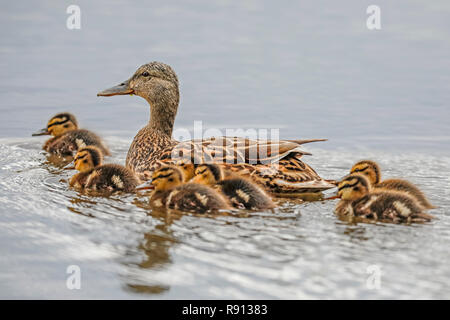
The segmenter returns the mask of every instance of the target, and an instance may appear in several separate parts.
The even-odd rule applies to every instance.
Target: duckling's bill
[[[47,128],[43,128],[38,131],[32,134],[32,136],[39,136],[46,135],[50,135],[50,133]]]
[[[135,190],[138,191],[147,190],[151,190],[155,189],[155,187],[152,183],[152,180],[148,180],[150,181],[147,181],[143,183],[142,184],[137,186]]]
[[[334,189],[334,191],[330,193],[324,192],[324,196],[326,196],[322,199],[324,200],[328,200],[339,199],[342,197],[338,194],[338,188]]]

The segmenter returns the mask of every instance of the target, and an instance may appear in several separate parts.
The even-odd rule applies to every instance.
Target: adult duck
[[[131,78],[118,85],[98,93],[99,96],[130,95],[134,94],[146,99],[150,106],[150,119],[148,124],[137,133],[129,149],[126,161],[126,166],[138,174],[140,179],[144,181],[151,179],[152,173],[163,165],[177,163],[182,159],[191,161],[197,164],[204,163],[219,163],[229,170],[244,176],[248,176],[271,192],[280,195],[294,195],[303,193],[316,192],[335,187],[335,185],[323,179],[309,166],[300,160],[302,156],[308,153],[301,150],[300,146],[305,143],[317,141],[323,141],[323,139],[303,140],[283,140],[279,141],[261,140],[254,140],[236,137],[207,138],[202,140],[194,140],[179,142],[172,139],[172,132],[179,103],[179,88],[177,76],[171,67],[166,64],[158,62],[151,62],[138,68]]]

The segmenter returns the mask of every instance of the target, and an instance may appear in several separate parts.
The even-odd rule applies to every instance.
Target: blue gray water
[[[66,9],[73,1],[3,2],[0,14],[0,115],[0,298],[308,298],[392,298],[450,298],[450,193],[450,114],[448,106],[450,99],[450,3],[446,1],[376,1],[381,9],[381,30],[370,31],[366,27],[368,1],[326,1],[291,4],[268,1],[204,1],[184,2],[75,1],[81,7],[81,30],[66,29]],[[386,177],[405,177],[420,186],[438,208],[432,211],[437,220],[425,225],[360,224],[350,225],[338,220],[333,213],[334,201],[305,203],[281,200],[275,213],[262,212],[219,217],[178,216],[151,212],[144,196],[89,197],[68,189],[67,180],[73,173],[48,163],[41,147],[43,139],[29,137],[32,132],[42,127],[50,116],[60,111],[73,111],[83,127],[94,130],[106,139],[114,155],[106,160],[123,164],[131,139],[150,117],[147,103],[139,97],[96,98],[96,92],[126,80],[140,64],[155,60],[170,64],[180,77],[181,101],[175,127],[192,130],[194,121],[202,120],[204,128],[279,128],[281,138],[330,138],[328,142],[305,146],[314,155],[304,159],[326,178],[342,177],[354,161],[367,157],[379,161]],[[81,290],[69,290],[66,286],[68,265],[78,265],[81,270]],[[374,266],[381,271],[380,289],[370,289],[368,269]]]

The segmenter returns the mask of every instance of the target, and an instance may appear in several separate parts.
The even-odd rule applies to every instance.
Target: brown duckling
[[[358,174],[351,174],[338,183],[338,196],[341,200],[336,207],[335,211],[338,215],[345,216],[355,216],[377,220],[390,221],[395,223],[406,222],[424,222],[429,221],[434,217],[423,212],[423,209],[415,198],[406,193],[396,191],[379,189],[372,189],[370,181],[364,175]]]
[[[381,171],[379,166],[376,162],[369,160],[361,160],[352,167],[350,171],[351,174],[364,174],[368,179],[374,189],[378,189],[398,191],[404,192],[417,199],[420,206],[425,209],[429,209],[436,208],[429,201],[421,190],[416,186],[410,182],[405,180],[399,179],[388,179],[381,182]]]
[[[81,171],[73,176],[70,181],[70,186],[81,189],[112,192],[116,191],[133,192],[139,183],[137,178],[132,171],[118,164],[102,164],[103,155],[101,150],[94,146],[87,146],[79,150],[75,156],[74,161],[76,170]]]
[[[266,194],[264,190],[251,181],[236,175],[225,178],[223,170],[219,165],[213,164],[200,164],[195,169],[195,176],[192,181],[198,183],[213,186],[217,186],[221,192],[225,195],[236,208],[243,208],[252,210],[263,209],[271,209],[276,207],[276,206],[270,197]]]
[[[104,155],[110,155],[108,148],[103,143],[99,137],[94,133],[88,130],[82,129],[78,129],[78,124],[77,120],[73,114],[65,112],[61,113],[58,113],[49,120],[46,127],[31,135],[34,136],[47,135],[51,135],[52,137],[44,143],[43,148],[45,151],[62,156],[72,156],[81,148],[92,145],[98,147]]]
[[[153,174],[151,183],[154,187],[154,191],[150,199],[150,204],[155,207],[160,208],[164,207],[166,208],[201,213],[223,209],[231,209],[226,199],[219,193],[213,189],[204,185],[193,183],[183,183],[183,174],[181,170],[172,166],[167,166],[156,170]]]

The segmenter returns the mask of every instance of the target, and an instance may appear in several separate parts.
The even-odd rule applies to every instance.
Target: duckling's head
[[[349,175],[339,182],[338,187],[338,197],[344,200],[352,200],[350,201],[356,200],[362,197],[368,193],[371,188],[369,180],[363,175],[359,174],[353,174]]]
[[[169,65],[159,62],[151,62],[138,68],[132,77],[118,85],[100,92],[96,95],[101,96],[109,96],[135,94],[142,97],[147,100],[151,107],[151,123],[159,129],[166,133],[171,134],[175,117],[177,111],[179,100],[179,93],[178,80],[177,76],[173,70]]]
[[[353,165],[353,166],[350,171],[350,174],[362,174],[366,176],[369,180],[369,182],[373,185],[380,183],[381,179],[381,171],[379,166],[376,162],[369,160],[362,160]]]
[[[178,186],[183,183],[183,176],[182,172],[178,168],[171,166],[167,166],[154,171],[151,184],[154,186],[154,191],[164,191],[169,190]]]
[[[46,135],[59,136],[63,134],[68,131],[78,129],[78,123],[74,115],[70,113],[65,112],[63,113],[59,113],[52,117],[48,122],[46,127],[37,132],[32,134],[34,136]]]
[[[199,183],[208,185],[212,185],[216,184],[222,180],[223,180],[223,172],[220,167],[216,164],[199,164],[195,169],[195,175],[192,182]]]
[[[194,177],[195,173],[195,166],[194,164],[189,162],[190,163],[185,162],[187,163],[179,163],[177,166],[178,169],[182,172],[183,176],[183,181],[186,182],[190,180]]]
[[[89,171],[98,166],[102,164],[103,157],[102,153],[100,149],[94,146],[88,146],[80,149],[77,153],[74,158],[75,169],[81,172],[85,172]]]

